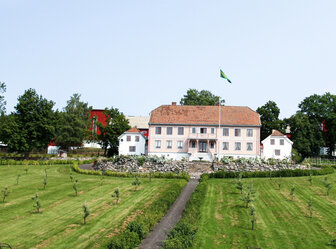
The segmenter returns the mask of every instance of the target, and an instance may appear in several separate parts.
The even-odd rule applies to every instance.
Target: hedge
[[[23,160],[5,159],[0,159],[0,165],[53,165],[68,164],[66,165],[77,163],[85,164],[90,163],[94,163],[92,162],[96,159],[93,159],[83,161],[75,160],[56,160],[58,159],[52,160]]]
[[[209,178],[236,178],[241,173],[243,178],[264,177],[270,177],[270,175],[273,177],[293,177],[313,175],[323,175],[330,174],[334,173],[334,169],[332,167],[326,166],[328,167],[323,166],[321,169],[305,170],[300,169],[290,170],[289,169],[276,171],[267,171],[245,172],[230,172],[222,170],[214,173],[206,174],[203,174],[202,177],[205,177],[205,175],[208,175]]]
[[[204,202],[204,197],[206,193],[206,189],[207,185],[206,181],[207,177],[203,177],[200,183],[195,190],[187,204],[183,216],[168,236],[168,237],[163,243],[163,249],[189,248],[193,245],[198,228],[200,217],[200,209]]]
[[[161,219],[163,217],[179,195],[185,185],[185,182],[180,181],[168,188],[160,194],[156,200],[148,207],[141,211],[141,215],[136,216],[135,220],[129,223],[126,229],[113,237],[112,238],[107,245],[107,249],[127,249],[136,248],[147,235]]]

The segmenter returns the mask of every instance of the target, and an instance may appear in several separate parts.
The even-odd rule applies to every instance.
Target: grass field
[[[206,194],[204,203],[201,208],[201,218],[194,248],[245,248],[249,247],[266,248],[332,248],[328,244],[331,240],[336,238],[336,188],[335,184],[336,174],[328,175],[328,181],[332,183],[334,187],[330,192],[329,196],[326,196],[326,190],[323,183],[325,176],[317,176],[313,177],[313,186],[311,187],[307,177],[285,178],[281,179],[281,188],[279,191],[277,183],[280,179],[274,178],[272,180],[265,178],[243,179],[244,185],[246,186],[253,182],[254,189],[257,189],[256,198],[254,204],[257,219],[256,224],[256,230],[251,231],[251,224],[250,209],[246,208],[243,202],[240,200],[241,196],[240,191],[235,188],[236,179],[212,179],[208,180]],[[309,217],[308,201],[312,196],[313,204],[313,218]],[[291,201],[290,194],[290,190],[293,184],[295,184],[295,196],[293,201]]]
[[[186,182],[185,180],[167,179],[154,179],[150,182],[146,179],[141,179],[141,184],[136,192],[131,184],[135,178],[127,178],[105,177],[101,186],[101,176],[84,175],[73,173],[74,178],[78,180],[78,196],[75,196],[73,185],[69,178],[70,166],[52,165],[54,166],[29,166],[28,175],[24,172],[25,166],[0,166],[0,192],[6,185],[11,192],[4,203],[0,199],[0,243],[8,243],[15,248],[99,248],[103,245],[120,229],[119,225],[123,222],[132,219],[155,200],[160,193],[173,185],[179,184],[183,186]],[[32,198],[37,191],[42,205],[41,213],[35,213]],[[82,205],[86,202],[90,212],[86,225],[83,225],[83,214]],[[116,204],[111,195],[118,186],[120,190],[120,203]],[[48,176],[46,189],[43,191],[43,180],[46,167]],[[18,185],[16,183],[18,174],[22,175]]]

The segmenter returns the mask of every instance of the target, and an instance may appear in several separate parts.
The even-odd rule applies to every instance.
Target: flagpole
[[[219,110],[219,114],[218,127],[219,127],[217,135],[218,142],[217,146],[218,146],[217,150],[218,148],[217,158],[219,163],[220,157],[219,159],[220,151],[220,143],[219,139],[220,135],[220,128],[221,112],[220,97],[219,95],[219,104],[218,102]]]

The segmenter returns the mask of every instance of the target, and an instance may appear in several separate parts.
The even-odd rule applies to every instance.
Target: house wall
[[[198,153],[198,148],[190,148],[190,139],[201,141],[209,142],[207,149],[212,154],[217,154],[218,150],[218,145],[217,141],[219,141],[220,157],[226,156],[241,157],[251,157],[260,156],[260,127],[251,127],[243,126],[245,127],[221,126],[219,130],[219,126],[193,126],[161,125],[150,125],[149,130],[149,138],[148,151],[150,155],[165,155],[172,158],[179,158],[182,154],[184,158],[189,156],[187,155]],[[253,129],[253,137],[247,137],[247,128]],[[235,142],[241,142],[241,150],[239,151],[235,150]],[[247,151],[247,142],[254,144],[252,151]],[[178,127],[184,127],[184,135],[178,135]],[[229,136],[223,136],[223,128],[229,128]],[[223,142],[229,142],[229,150],[223,150]],[[161,141],[161,148],[155,148],[155,140]],[[172,127],[173,130],[172,135],[167,135],[167,127]],[[235,136],[235,130],[236,128],[241,130],[241,135],[238,137]],[[167,140],[172,140],[172,148],[167,148]],[[156,127],[161,127],[161,134],[155,134]],[[207,133],[204,134],[200,133],[200,128],[207,128]],[[178,141],[183,141],[183,149],[178,148]],[[214,148],[210,149],[210,141],[214,142]],[[196,127],[196,133],[192,133],[192,128]],[[211,128],[214,128],[214,134],[211,134]]]
[[[139,133],[123,133],[119,138],[119,155],[145,155],[145,149],[146,139]],[[135,146],[135,148],[136,148],[134,152],[130,152],[129,149],[130,146]],[[136,142],[135,139],[136,136],[139,136],[139,142]],[[131,137],[131,141],[127,141],[127,136],[129,136]]]
[[[279,137],[273,136],[266,138],[263,142],[263,157],[266,159],[270,158],[281,159],[279,160],[291,157],[292,147],[292,145],[286,137]],[[275,155],[275,150],[280,150],[280,156]],[[284,139],[284,145],[280,145],[280,140],[283,139]],[[271,139],[274,139],[275,143],[273,146],[271,143]]]

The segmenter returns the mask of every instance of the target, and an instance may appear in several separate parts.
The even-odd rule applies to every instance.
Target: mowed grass
[[[307,177],[285,178],[272,178],[272,180],[265,178],[243,179],[245,187],[252,183],[257,192],[254,204],[257,220],[254,232],[251,228],[251,220],[250,211],[240,199],[242,196],[236,188],[236,179],[209,179],[207,183],[207,189],[204,203],[201,209],[201,218],[194,248],[245,248],[249,247],[266,248],[331,248],[328,244],[331,240],[336,238],[336,174],[326,176],[333,186],[328,197],[323,183],[325,175],[313,177],[313,186],[311,187]],[[312,219],[309,215],[308,202],[312,196],[314,210]],[[295,196],[292,202],[290,196],[290,190],[293,184],[295,185]],[[279,180],[282,184],[280,191],[277,184]]]
[[[116,233],[121,229],[120,224],[130,221],[157,198],[160,193],[175,184],[185,185],[186,180],[168,179],[155,179],[150,180],[140,178],[141,184],[136,192],[132,183],[134,178],[105,177],[101,186],[101,176],[83,175],[72,172],[74,178],[78,180],[78,196],[76,196],[69,176],[71,171],[70,166],[58,165],[50,166],[28,166],[29,170],[27,176],[24,170],[26,166],[0,166],[0,190],[7,186],[11,192],[4,203],[0,202],[0,243],[8,243],[14,248],[100,248]],[[34,202],[31,198],[37,191],[42,205],[41,213],[35,213]],[[87,224],[83,226],[83,212],[82,207],[85,201],[91,213],[87,219]],[[120,188],[120,203],[115,205],[115,200],[111,196],[116,188]],[[43,181],[45,167],[48,177],[46,189],[43,191]],[[17,174],[21,175],[19,185],[16,184]]]

